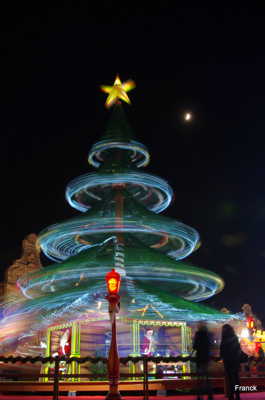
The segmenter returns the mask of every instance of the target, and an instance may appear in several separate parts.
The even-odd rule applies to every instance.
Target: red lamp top
[[[111,270],[111,271],[107,273],[105,278],[106,280],[108,290],[109,294],[118,294],[120,286],[121,278],[120,274],[114,269]]]
[[[254,321],[253,316],[252,318],[251,316],[247,318],[247,328],[252,329],[254,328]]]

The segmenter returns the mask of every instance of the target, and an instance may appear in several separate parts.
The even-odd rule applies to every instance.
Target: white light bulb
[[[184,116],[184,120],[186,121],[190,121],[192,117],[192,114],[190,112],[186,112]]]
[[[240,335],[241,338],[248,338],[249,336],[249,330],[247,328],[243,328]]]

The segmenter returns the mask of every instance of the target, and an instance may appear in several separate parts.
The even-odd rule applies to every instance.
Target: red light
[[[253,329],[254,327],[254,319],[252,317],[248,317],[247,320],[247,328],[249,329]]]
[[[119,291],[121,278],[119,273],[113,269],[111,270],[113,271],[108,272],[105,277],[109,294],[118,294]]]

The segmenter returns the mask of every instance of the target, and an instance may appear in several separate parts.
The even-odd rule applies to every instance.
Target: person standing
[[[196,363],[196,370],[198,378],[197,400],[201,400],[204,392],[208,393],[208,400],[213,400],[213,391],[209,381],[209,364],[211,357],[211,352],[212,338],[210,333],[208,330],[207,326],[204,322],[200,322],[198,328],[197,332],[195,334],[193,345],[193,350],[196,351],[195,361]]]
[[[240,386],[239,377],[239,373],[241,352],[241,348],[238,339],[232,326],[228,324],[224,324],[222,328],[222,335],[220,347],[220,356],[223,361],[225,374],[226,376],[228,387],[228,396],[229,400],[240,400],[240,396],[239,391],[235,389],[236,385]]]

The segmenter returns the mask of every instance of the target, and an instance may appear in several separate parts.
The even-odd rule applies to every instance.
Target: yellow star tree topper
[[[135,88],[135,82],[132,80],[128,80],[123,83],[121,81],[119,77],[119,75],[117,75],[114,82],[113,86],[108,86],[102,85],[101,88],[102,91],[109,94],[106,101],[105,105],[108,109],[109,108],[114,104],[118,102],[119,100],[120,99],[129,104],[131,104],[130,100],[127,94],[129,91]]]

